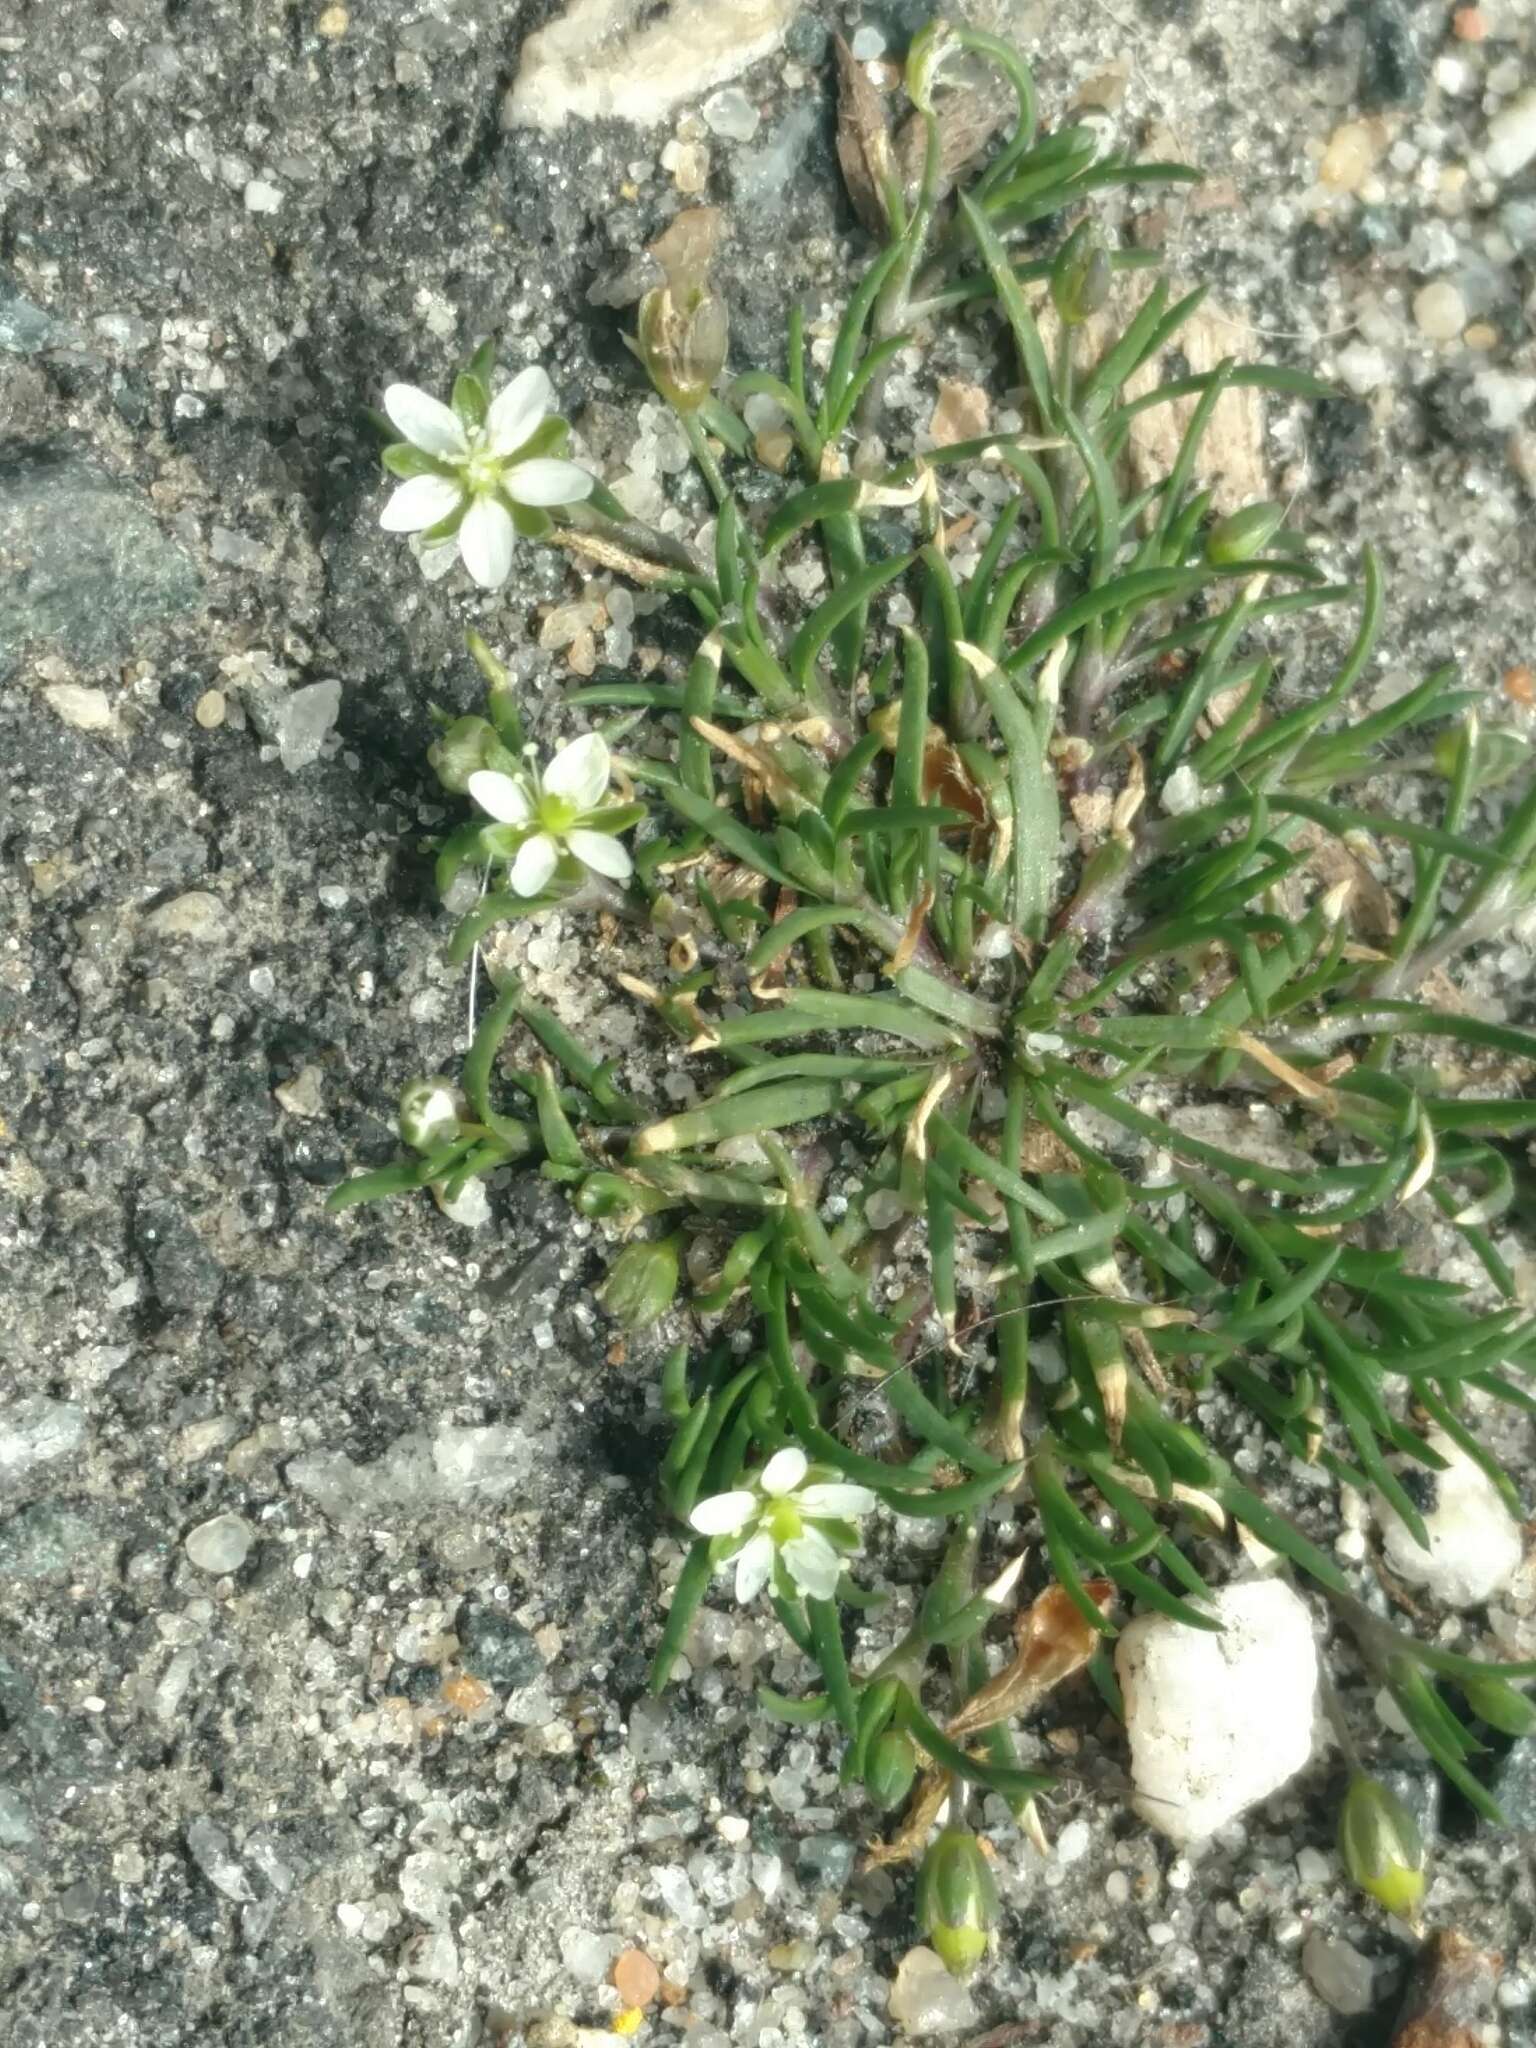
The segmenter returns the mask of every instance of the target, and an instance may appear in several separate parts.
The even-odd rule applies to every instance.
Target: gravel
[[[824,69],[829,30],[878,32],[886,62],[918,23],[906,4],[802,6],[773,55],[678,102],[660,124],[501,128],[526,37],[561,11],[552,0],[255,9],[59,0],[0,21],[0,843],[0,1387],[0,1980],[8,2048],[78,2039],[156,2048],[512,2048],[612,2025],[621,1994],[564,1961],[641,1950],[660,1978],[645,2039],[859,2048],[921,2018],[963,2039],[1015,2021],[1052,2048],[1332,2048],[1387,2035],[1411,1944],[1299,1856],[1330,1852],[1339,1774],[1327,1757],[1185,1864],[1108,1790],[1066,1779],[1043,1818],[1070,1853],[1050,1859],[990,1808],[1004,1921],[996,1963],[960,1988],[914,1953],[906,1890],[844,1861],[873,1818],[844,1800],[823,1732],[764,1723],[751,1689],[804,1681],[761,1617],[710,1608],[688,1677],[651,1703],[642,1677],[681,1552],[655,1514],[655,1353],[608,1363],[612,1334],[591,1303],[602,1248],[547,1182],[509,1178],[473,1233],[422,1201],[326,1217],[323,1192],[347,1167],[384,1164],[398,1085],[455,1057],[465,1002],[420,848],[446,816],[424,758],[432,711],[476,708],[469,626],[507,658],[540,743],[570,734],[564,691],[585,662],[645,660],[663,636],[651,605],[531,553],[501,599],[423,576],[379,528],[374,440],[358,414],[396,376],[434,387],[493,329],[506,367],[547,365],[589,460],[696,540],[710,515],[617,339],[646,280],[635,259],[681,204],[680,172],[732,219],[721,267],[737,366],[780,367],[785,303],[805,303],[813,358],[866,246],[837,191]],[[1349,8],[1329,35],[1314,0],[1171,0],[1080,10],[1009,0],[1053,119],[1091,82],[1125,136],[1208,165],[1197,199],[1144,195],[1140,223],[1279,354],[1337,380],[1342,394],[1269,434],[1275,496],[1295,496],[1335,567],[1370,540],[1387,568],[1391,629],[1366,697],[1455,657],[1494,718],[1517,715],[1529,657],[1536,23],[1499,4],[1486,41],[1452,37],[1446,8]],[[612,981],[630,958],[558,915],[516,941],[531,987],[654,1100],[687,1081]],[[1451,1800],[1436,1845],[1430,1917],[1515,1958],[1536,1939],[1531,1862]],[[990,344],[971,338],[892,374],[893,429],[925,430],[942,380],[983,380]],[[1536,1655],[1536,1591],[1525,1569],[1444,1639]],[[1053,1756],[1125,1760],[1089,1691],[1069,1688],[1044,1718]],[[1368,2021],[1320,1998],[1304,1959],[1314,1936],[1370,1960]],[[1533,935],[1517,926],[1481,968],[1482,999],[1518,1009]],[[1326,1541],[1337,1519],[1321,1474],[1266,1468],[1266,1483]],[[1493,1769],[1523,1830],[1536,1812],[1530,1745],[1497,1743]],[[1319,621],[1282,644],[1297,680],[1323,677],[1348,628]],[[1330,1647],[1358,1726],[1411,1772],[1346,1653]],[[250,1535],[239,1565],[199,1566],[189,1543],[230,1520]],[[1459,334],[1421,332],[1417,295],[1443,283],[1466,308]],[[1530,1974],[1510,1973],[1507,2031],[1530,2037]],[[542,631],[556,608],[581,606],[574,636]]]

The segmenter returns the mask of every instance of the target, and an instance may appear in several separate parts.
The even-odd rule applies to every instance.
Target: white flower
[[[592,731],[562,746],[541,774],[530,755],[526,769],[516,775],[483,769],[468,776],[468,794],[494,821],[527,830],[513,857],[509,880],[514,893],[534,897],[548,884],[565,852],[599,875],[618,881],[626,880],[633,869],[629,853],[603,825],[603,804],[611,778],[611,756],[601,735]]]
[[[749,1487],[709,1497],[697,1503],[689,1519],[694,1531],[707,1536],[734,1536],[743,1540],[726,1554],[735,1564],[735,1596],[742,1605],[756,1598],[780,1565],[794,1588],[813,1598],[830,1599],[836,1591],[844,1555],[857,1548],[857,1538],[845,1527],[876,1507],[876,1493],[860,1485],[816,1479],[806,1484],[811,1468],[804,1452],[792,1447],[775,1452]]]
[[[571,461],[536,454],[519,459],[519,454],[554,411],[554,388],[542,367],[528,366],[490,402],[483,424],[472,424],[453,409],[414,386],[396,382],[384,394],[384,410],[405,441],[424,461],[422,472],[405,478],[387,501],[380,522],[386,531],[415,534],[463,512],[455,537],[465,567],[477,583],[489,589],[503,584],[510,571],[515,534],[514,507],[541,509],[578,502],[592,493],[594,479]]]

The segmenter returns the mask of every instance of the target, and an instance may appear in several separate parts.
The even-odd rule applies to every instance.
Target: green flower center
[[[473,451],[462,465],[463,482],[470,493],[477,495],[486,494],[499,489],[503,465],[500,458],[483,449]]]
[[[803,1530],[802,1517],[791,1501],[783,1499],[773,1501],[764,1518],[764,1524],[776,1547],[782,1547],[800,1536]]]
[[[569,831],[580,815],[578,806],[568,798],[556,794],[544,793],[539,798],[537,808],[538,823],[545,832],[558,837]]]

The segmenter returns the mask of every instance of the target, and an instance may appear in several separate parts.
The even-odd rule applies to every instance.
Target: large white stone
[[[659,10],[642,0],[569,0],[563,14],[524,42],[518,74],[504,101],[503,122],[507,128],[531,127],[553,133],[571,119],[621,119],[649,128],[667,121],[677,106],[696,99],[732,79],[778,49],[798,8],[799,0],[668,0]]]
[[[1319,1663],[1309,1613],[1299,1596],[1284,1582],[1265,1579],[1227,1586],[1214,1596],[1210,1611],[1223,1625],[1221,1633],[1200,1631],[1158,1613],[1140,1616],[1125,1628],[1117,1645],[1116,1668],[1124,1700],[1137,1809],[1147,1821],[1180,1846],[1202,1842],[1222,1825],[1277,1790],[1309,1760]]]
[[[1520,1564],[1523,1552],[1520,1530],[1488,1476],[1450,1437],[1436,1428],[1426,1437],[1429,1446],[1447,1460],[1445,1471],[1431,1472],[1414,1465],[1432,1499],[1422,1512],[1430,1547],[1426,1551],[1387,1502],[1377,1497],[1387,1564],[1397,1576],[1428,1591],[1439,1602],[1456,1610],[1478,1605],[1503,1587]]]

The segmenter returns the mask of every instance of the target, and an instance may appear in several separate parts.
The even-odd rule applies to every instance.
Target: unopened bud
[[[1264,501],[1248,505],[1221,518],[1210,529],[1206,543],[1206,557],[1215,566],[1235,566],[1259,554],[1283,525],[1286,509],[1276,502]]]
[[[865,1784],[872,1800],[884,1812],[894,1811],[904,1803],[914,1782],[917,1766],[917,1754],[911,1738],[904,1730],[891,1729],[884,1732],[871,1744],[865,1774]]]
[[[633,1243],[620,1253],[599,1293],[599,1302],[628,1331],[639,1332],[654,1323],[671,1306],[678,1288],[682,1237],[675,1235],[659,1241]]]
[[[1107,303],[1112,281],[1112,267],[1109,252],[1095,226],[1085,221],[1074,231],[1058,253],[1050,276],[1050,292],[1057,315],[1066,327],[1081,326]]]
[[[918,1925],[951,1974],[962,1977],[969,1974],[983,1958],[999,1911],[996,1886],[977,1837],[963,1828],[946,1828],[929,1849],[919,1873],[917,1896]]]
[[[1536,1704],[1502,1677],[1491,1671],[1460,1681],[1460,1688],[1472,1712],[1491,1728],[1517,1738],[1529,1735],[1536,1729]]]
[[[461,1120],[461,1100],[452,1083],[441,1075],[412,1080],[402,1091],[396,1124],[402,1141],[413,1150],[426,1155],[457,1137]]]
[[[488,720],[478,716],[464,716],[454,720],[428,748],[428,759],[444,788],[452,793],[461,795],[466,793],[470,776],[488,766],[488,749],[499,749],[496,733]]]
[[[1473,785],[1480,789],[1498,787],[1530,763],[1531,745],[1520,735],[1501,728],[1476,735],[1474,741]],[[1462,738],[1462,730],[1452,727],[1436,739],[1431,750],[1436,771],[1449,780],[1456,773]]]
[[[1339,1845],[1346,1871],[1354,1883],[1397,1917],[1412,1920],[1424,1895],[1426,1852],[1417,1824],[1403,1803],[1381,1782],[1357,1772],[1347,1788],[1341,1811]]]

